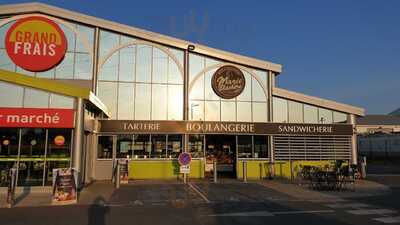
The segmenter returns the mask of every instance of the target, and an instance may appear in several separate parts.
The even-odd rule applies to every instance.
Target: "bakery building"
[[[79,172],[81,182],[111,179],[116,159],[129,159],[129,179],[175,179],[180,177],[177,157],[182,152],[190,152],[192,157],[189,178],[204,178],[208,175],[212,161],[217,161],[218,175],[235,179],[243,177],[242,161],[246,161],[247,176],[252,179],[262,179],[269,176],[287,176],[301,164],[323,165],[339,159],[357,164],[356,137],[354,130],[357,117],[364,115],[364,109],[283,89],[275,86],[275,81],[283,70],[281,65],[220,50],[55,7],[39,3],[0,5],[0,162],[1,186],[7,185],[7,180],[3,178],[9,168],[18,168],[18,186],[41,186],[51,184],[53,168],[72,167]]]

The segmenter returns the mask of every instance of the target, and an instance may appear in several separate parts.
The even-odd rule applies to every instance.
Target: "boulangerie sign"
[[[27,127],[50,128],[74,128],[74,110],[70,109],[51,109],[29,108],[0,108],[0,127]]]

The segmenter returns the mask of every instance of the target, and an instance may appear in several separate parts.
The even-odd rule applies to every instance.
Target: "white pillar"
[[[357,164],[357,140],[356,123],[356,116],[354,114],[350,114],[348,117],[348,123],[350,123],[353,127],[353,134],[351,138],[351,148],[352,146],[351,157],[352,155],[351,160],[352,164]]]
[[[84,121],[84,111],[83,100],[82,98],[78,98],[76,104],[75,122],[74,137],[74,142],[72,156],[72,167],[77,171],[78,177],[78,187],[79,187],[82,180],[81,169],[83,153],[83,149]]]

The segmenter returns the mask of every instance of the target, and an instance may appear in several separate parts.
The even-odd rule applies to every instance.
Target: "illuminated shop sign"
[[[49,128],[74,128],[74,111],[71,109],[48,109],[26,108],[0,108],[0,127],[26,127]]]
[[[102,120],[100,124],[101,125],[100,132],[116,132],[139,133],[180,133],[199,134],[203,133],[208,134],[254,134],[277,135],[353,135],[353,130],[352,125],[348,124],[302,124],[268,123],[224,122],[208,122],[186,121],[132,121],[110,120]]]
[[[67,47],[67,41],[64,33],[60,27],[56,23],[49,19],[38,16],[33,16],[17,20],[8,30],[5,39],[5,43],[7,54],[16,65],[28,71],[37,72],[49,70],[61,62],[65,55]]]
[[[229,65],[225,66],[221,66],[214,74],[212,78],[212,87],[215,93],[222,98],[227,99],[231,99],[236,97],[241,94],[244,89],[245,85],[245,78],[241,70],[236,67]]]

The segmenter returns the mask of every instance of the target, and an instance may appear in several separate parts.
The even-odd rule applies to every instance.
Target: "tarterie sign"
[[[74,111],[71,109],[50,109],[28,108],[0,108],[0,127],[27,127],[50,128],[74,128]]]
[[[242,72],[239,68],[229,65],[225,66],[221,66],[214,74],[212,78],[212,87],[215,93],[222,98],[227,99],[231,99],[236,97],[241,94],[245,87],[245,78]]]
[[[44,17],[36,16],[28,17],[17,20],[9,29],[6,34],[5,43],[7,54],[16,65],[28,71],[37,72],[49,70],[60,63],[64,57],[67,49],[67,41],[64,33],[60,27],[53,21]]]

